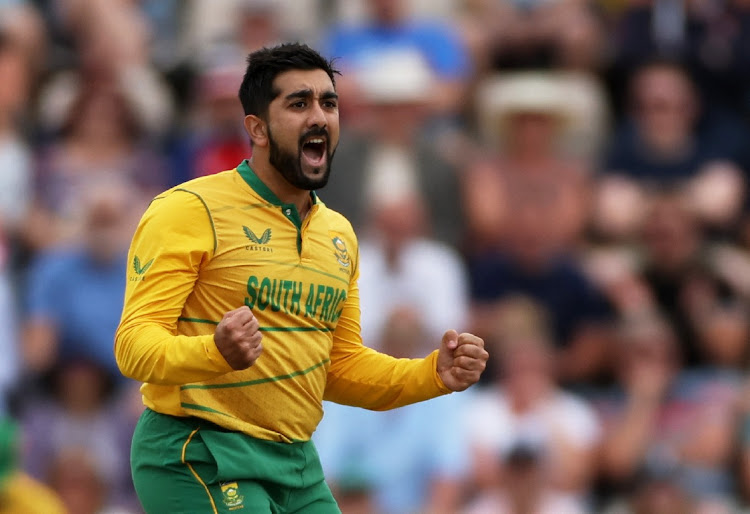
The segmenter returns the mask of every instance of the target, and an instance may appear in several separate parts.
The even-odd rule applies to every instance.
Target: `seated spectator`
[[[563,512],[585,512],[595,474],[600,428],[595,413],[584,400],[561,389],[555,378],[552,336],[543,308],[527,298],[516,297],[499,303],[495,309],[494,330],[486,337],[493,361],[499,365],[492,382],[470,402],[465,413],[466,437],[473,447],[472,478],[480,496],[488,492],[493,496],[500,490],[503,501],[554,501],[558,505],[574,505]],[[519,472],[543,481],[532,486],[537,493],[533,498],[524,498],[511,491]],[[519,447],[534,448],[533,464],[527,463],[531,469],[517,470],[513,454]]]
[[[708,223],[727,230],[737,221],[746,200],[747,185],[742,169],[746,161],[744,143],[747,131],[743,126],[735,127],[717,121],[702,108],[691,77],[679,65],[659,61],[644,65],[633,74],[630,81],[629,118],[616,130],[607,156],[601,181],[603,188],[613,176],[621,180],[627,179],[647,193],[655,188],[674,187],[684,188],[689,193],[697,210]]]
[[[47,481],[54,487],[72,512],[85,512],[73,507],[81,498],[60,486],[80,470],[56,466],[71,455],[86,455],[94,468],[97,482],[106,488],[101,490],[102,498],[109,503],[131,505],[134,493],[129,474],[129,444],[123,446],[121,431],[131,428],[122,422],[124,418],[112,390],[111,379],[101,367],[84,360],[64,360],[56,368],[52,383],[52,394],[48,400],[37,398],[24,409],[21,419],[26,439],[25,451],[23,457],[25,469],[34,477]]]
[[[541,237],[530,234],[525,239],[505,252],[474,259],[468,264],[474,305],[472,312],[477,332],[485,335],[492,318],[492,307],[495,302],[520,294],[529,296],[549,310],[556,349],[555,362],[559,376],[567,386],[599,378],[607,371],[612,311],[610,304],[596,284],[589,279],[577,262],[563,256],[551,255],[541,259],[539,253],[543,244]],[[527,252],[520,251],[522,245],[526,247]]]
[[[84,357],[94,361],[113,377],[122,377],[117,367],[112,349],[114,334],[120,318],[125,285],[127,247],[142,206],[131,185],[116,180],[88,190],[92,195],[83,199],[85,238],[83,245],[56,249],[40,254],[29,271],[22,348],[28,370],[37,376],[51,369],[57,361]]]
[[[393,311],[402,308],[414,310],[428,336],[427,341],[440,340],[447,326],[461,332],[468,328],[468,283],[465,268],[460,256],[454,249],[427,236],[429,223],[421,196],[409,176],[395,166],[378,171],[377,186],[371,190],[368,210],[370,222],[360,237],[360,261],[362,265],[359,279],[362,335],[365,345],[376,345],[383,340],[383,333],[388,331],[388,319]],[[431,342],[429,347],[422,350],[429,352],[435,347]]]
[[[687,373],[681,368],[678,342],[670,326],[656,314],[642,314],[624,321],[620,332],[619,349],[615,362],[618,381],[614,389],[594,401],[605,428],[602,460],[603,476],[614,491],[620,491],[651,466],[673,466],[681,491],[690,491],[691,505],[698,507],[704,504],[726,503],[730,501],[734,485],[730,464],[733,458],[735,427],[740,384],[738,376],[724,373]]]
[[[529,295],[544,304],[552,316],[556,343],[562,350],[559,355],[560,373],[566,382],[592,379],[602,372],[607,337],[601,323],[608,316],[608,307],[600,293],[583,274],[573,256],[580,242],[588,212],[588,160],[567,153],[565,146],[570,129],[590,119],[571,105],[565,80],[557,76],[540,72],[514,75],[489,80],[479,99],[478,109],[482,114],[483,137],[495,150],[494,154],[471,160],[462,177],[463,194],[462,203],[467,219],[467,256],[474,303],[475,329],[482,334],[485,317],[483,307],[514,293]]]
[[[172,94],[158,70],[153,67],[151,60],[152,43],[158,44],[149,35],[149,22],[142,10],[149,1],[134,3],[129,0],[88,0],[71,2],[66,7],[46,13],[55,20],[63,34],[62,38],[71,47],[55,49],[60,53],[47,63],[52,73],[42,85],[39,95],[37,116],[40,128],[48,133],[56,131],[61,123],[65,123],[69,107],[81,91],[96,83],[106,82],[108,88],[116,89],[127,99],[133,119],[137,120],[143,132],[154,138],[164,135],[173,119],[174,110]],[[160,4],[168,8],[169,0]]]
[[[352,80],[360,80],[362,89],[358,97],[360,111],[351,131],[342,135],[332,166],[331,179],[320,195],[326,204],[345,215],[356,229],[363,230],[367,227],[367,207],[373,194],[383,194],[381,174],[398,175],[399,183],[412,183],[423,197],[429,228],[428,235],[444,243],[458,245],[464,235],[462,211],[455,195],[459,185],[456,166],[448,156],[451,145],[444,139],[426,131],[429,114],[427,103],[435,76],[423,63],[397,59],[380,61],[375,69],[355,72]]]
[[[434,514],[454,514],[458,509],[468,468],[468,443],[457,427],[466,397],[448,395],[436,399],[387,412],[374,412],[326,402],[324,418],[313,436],[325,473],[343,512],[356,512],[348,509],[355,506],[372,513],[404,514],[418,512]],[[425,331],[418,314],[414,310],[402,307],[395,309],[384,323],[381,340],[376,344],[382,352],[401,358],[410,358],[420,354],[427,341],[435,340]]]
[[[491,78],[482,83],[477,103],[483,140],[494,153],[484,158],[470,159],[463,178],[464,194],[463,203],[466,213],[469,236],[472,246],[468,251],[475,252],[501,245],[506,232],[523,216],[533,216],[539,221],[536,230],[543,230],[555,245],[565,247],[576,242],[580,236],[587,213],[587,193],[590,164],[584,159],[573,155],[571,140],[587,124],[597,125],[597,115],[587,116],[588,108],[575,104],[575,85],[561,76],[542,72],[518,74]]]
[[[641,67],[630,78],[629,100],[630,116],[626,125],[620,127],[614,135],[612,147],[605,165],[606,172],[620,174],[640,181],[669,182],[690,178],[699,173],[700,168],[710,160],[720,158],[704,137],[700,139],[697,129],[700,112],[700,102],[690,77],[681,67],[665,62],[655,62]]]
[[[143,133],[127,99],[120,91],[104,84],[91,83],[79,91],[78,98],[70,107],[67,120],[63,127],[61,140],[52,144],[42,151],[38,170],[35,202],[26,234],[32,249],[45,249],[54,246],[79,241],[83,233],[81,206],[85,203],[84,198],[91,188],[117,180],[130,181],[137,186],[144,200],[151,198],[166,188],[168,183],[168,170],[163,159],[141,139]]]
[[[706,358],[699,342],[698,331],[702,328],[695,322],[718,306],[740,298],[732,281],[727,279],[721,269],[721,264],[713,256],[712,248],[702,232],[698,219],[680,194],[667,193],[654,198],[649,209],[642,235],[644,262],[640,272],[651,292],[658,308],[667,316],[677,332],[681,355],[685,365],[694,366],[701,364]]]
[[[361,86],[351,79],[359,73],[371,70],[376,73],[382,63],[396,60],[414,62],[418,66],[427,66],[436,78],[432,88],[429,107],[436,113],[453,115],[459,112],[471,69],[470,57],[454,27],[440,19],[430,20],[408,17],[405,4],[397,0],[373,0],[368,3],[369,17],[363,24],[333,26],[323,38],[322,47],[325,54],[338,60],[344,74],[337,85],[342,97],[354,99],[360,96]]]
[[[91,453],[79,449],[56,455],[51,461],[48,480],[53,489],[60,497],[70,513],[87,514],[137,514],[141,510],[126,508],[113,504],[108,485],[97,466]]]
[[[471,289],[473,325],[478,334],[486,334],[488,325],[492,322],[494,303],[518,294],[529,296],[544,306],[549,312],[557,352],[555,360],[560,378],[568,385],[597,378],[606,371],[609,340],[609,325],[612,315],[612,309],[602,290],[585,274],[582,265],[569,253],[561,250],[553,233],[555,224],[536,207],[543,201],[541,197],[532,203],[525,203],[523,195],[517,194],[514,203],[519,208],[514,212],[513,223],[508,223],[502,247],[495,251],[469,256],[468,265]]]

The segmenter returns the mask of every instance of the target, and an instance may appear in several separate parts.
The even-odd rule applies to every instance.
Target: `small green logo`
[[[247,226],[243,226],[243,230],[247,238],[254,243],[261,245],[267,244],[271,238],[272,232],[270,228],[267,228],[260,237],[256,236],[254,232],[249,228]]]
[[[135,255],[133,262],[133,268],[136,274],[140,276],[145,274],[152,264],[154,260],[153,258],[143,265],[142,265],[139,257]]]
[[[228,483],[221,484],[221,489],[223,496],[223,503],[232,510],[235,510],[243,508],[244,496],[239,494],[237,481]]]

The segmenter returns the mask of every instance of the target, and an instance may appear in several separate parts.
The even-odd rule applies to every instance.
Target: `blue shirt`
[[[79,358],[85,358],[99,364],[116,378],[120,376],[113,353],[114,335],[121,316],[125,287],[126,255],[108,264],[95,263],[83,249],[68,250],[54,250],[39,257],[34,263],[29,273],[26,302],[27,318],[48,320],[53,323],[57,331],[60,344],[58,359],[62,361]]]
[[[469,54],[454,30],[450,26],[435,22],[415,21],[411,20],[389,27],[372,24],[356,26],[343,26],[334,28],[322,45],[323,53],[339,60],[343,68],[354,69],[373,65],[377,66],[378,57],[387,53],[412,50],[420,53],[439,78],[450,80],[454,80],[467,78],[471,70]]]
[[[392,514],[419,512],[428,497],[432,480],[437,479],[464,479],[469,467],[469,445],[461,429],[461,410],[472,393],[466,391],[437,398],[385,412],[377,412],[324,402],[324,417],[313,437],[326,475],[331,481],[343,489],[362,487],[373,494],[377,511]]]
[[[611,319],[613,311],[611,306],[603,294],[583,272],[574,261],[562,258],[555,260],[545,268],[532,273],[524,270],[511,259],[505,255],[497,253],[474,257],[469,260],[469,269],[472,298],[478,302],[493,303],[509,296],[522,295],[527,296],[540,303],[549,313],[557,344],[565,346],[580,328],[590,322],[606,321]]]

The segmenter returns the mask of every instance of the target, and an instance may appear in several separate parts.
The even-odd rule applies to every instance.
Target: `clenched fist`
[[[466,333],[459,334],[454,330],[448,330],[443,336],[437,362],[437,370],[445,386],[454,391],[463,391],[477,382],[485,368],[489,355],[484,348],[484,341],[479,337]]]
[[[242,370],[252,366],[262,352],[262,334],[259,330],[259,324],[252,312],[246,305],[237,309],[230,311],[225,314],[215,330],[214,341],[221,354],[230,366],[236,370]]]

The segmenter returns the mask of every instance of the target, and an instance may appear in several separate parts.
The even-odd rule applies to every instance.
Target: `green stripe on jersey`
[[[206,406],[195,404],[186,403],[182,402],[181,407],[186,409],[197,410],[207,412],[214,413],[228,417],[233,417],[233,416]]]
[[[299,326],[301,327],[259,327],[259,331],[264,332],[331,332],[335,329],[328,327]],[[179,317],[177,321],[204,324],[218,325],[220,322],[197,318]]]
[[[265,332],[316,332],[314,331],[323,332],[331,332],[335,329],[328,327],[317,327],[305,326],[303,327],[260,327],[258,331]]]
[[[208,324],[217,325],[220,323],[216,321],[197,318],[182,317],[178,317],[178,321],[188,322],[193,323],[197,323]]]
[[[180,390],[199,389],[218,389],[240,387],[256,385],[284,380],[307,374],[324,365],[330,362],[328,358],[304,370],[299,370],[288,374],[235,383],[209,384],[193,384],[181,386]]]

